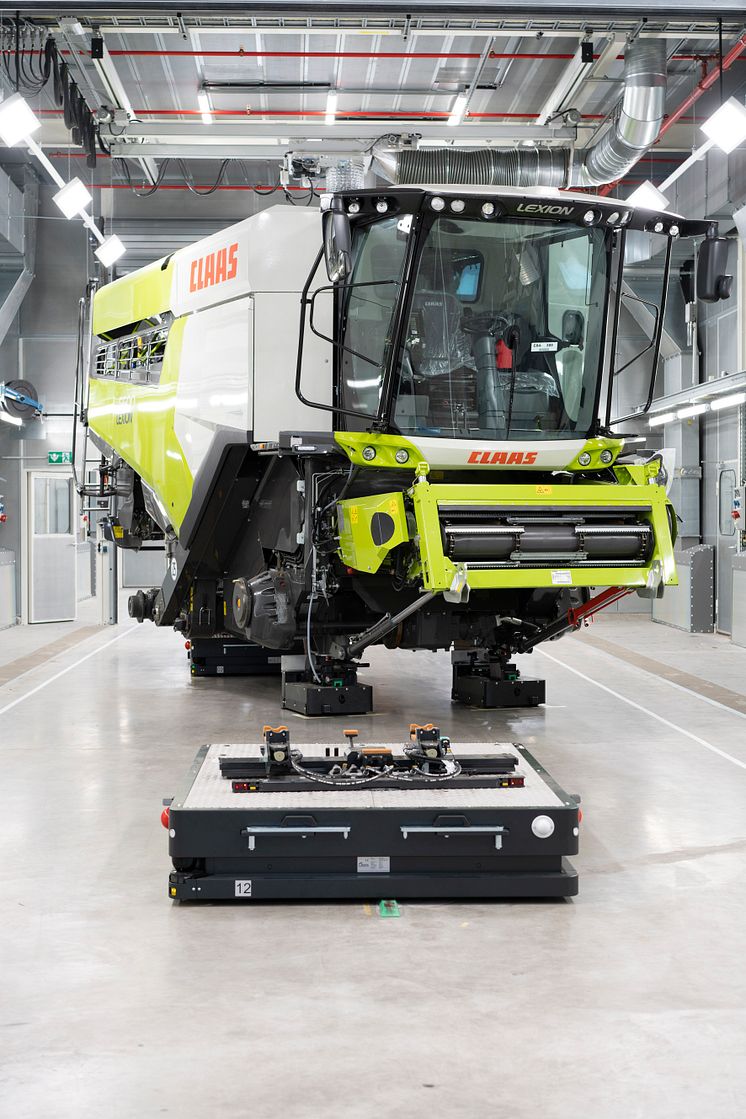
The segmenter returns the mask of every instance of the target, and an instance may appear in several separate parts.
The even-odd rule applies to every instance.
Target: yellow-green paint
[[[405,436],[365,432],[334,432],[334,439],[352,463],[362,467],[411,470],[426,459],[426,454],[411,440]],[[604,469],[613,464],[624,445],[623,439],[610,437],[595,437],[587,439],[575,458],[565,465],[565,470],[582,471]],[[406,450],[408,457],[404,462],[396,461],[397,450]],[[611,451],[612,457],[609,463],[601,462],[601,453],[606,450]],[[374,448],[375,456],[367,459],[363,456],[363,450],[368,447]],[[578,460],[583,453],[590,454],[590,462],[583,465]],[[480,464],[481,470],[501,468]],[[459,468],[453,465],[448,468],[453,471]]]
[[[357,465],[380,468],[413,469],[422,458],[422,454],[412,442],[402,436],[363,432],[334,432],[335,440],[351,461]],[[376,452],[375,458],[369,461],[363,457],[363,450],[369,446],[374,448]],[[396,451],[402,449],[407,451],[408,459],[402,463],[398,462],[395,457]]]
[[[91,428],[127,462],[157,494],[163,503],[173,526],[178,530],[185,516],[192,494],[193,478],[174,430],[174,415],[179,367],[186,317],[175,320],[169,332],[159,384],[138,384],[107,378],[90,378],[88,418]]]
[[[586,440],[583,448],[578,454],[567,466],[567,470],[576,471],[602,469],[607,468],[614,463],[624,444],[623,439],[607,437],[595,437]],[[606,450],[610,451],[612,455],[611,461],[604,463],[599,456]],[[591,456],[591,461],[583,466],[579,461],[580,455],[586,453]]]
[[[344,563],[358,570],[370,573],[377,572],[391,549],[409,539],[403,493],[395,492],[368,496],[343,501],[338,503],[340,554]],[[376,513],[388,514],[394,522],[394,530],[391,536],[384,544],[376,545],[372,533],[372,521]]]
[[[363,572],[376,572],[390,550],[415,535],[419,556],[409,574],[418,573],[424,591],[448,591],[457,573],[457,565],[444,554],[439,511],[449,505],[508,506],[539,511],[548,507],[570,511],[575,507],[592,505],[624,511],[625,507],[642,507],[654,533],[654,549],[647,564],[640,567],[598,568],[555,565],[552,569],[523,567],[468,570],[468,581],[472,590],[553,587],[567,585],[578,587],[607,586],[645,587],[652,569],[658,567],[665,585],[677,584],[667,497],[663,487],[650,481],[649,465],[630,465],[616,469],[618,484],[599,482],[574,485],[548,483],[534,484],[431,484],[422,470],[407,496],[415,523],[411,531],[407,527],[405,502],[398,492],[340,502],[340,556],[345,564]],[[372,513],[397,508],[397,532],[384,547],[375,546],[371,532]],[[561,581],[569,576],[570,584]]]
[[[652,567],[659,565],[663,582],[669,585],[677,583],[665,488],[645,481],[645,467],[635,470],[642,484],[617,485],[600,483],[573,485],[540,484],[533,485],[437,485],[420,478],[411,492],[420,545],[423,589],[442,590],[450,588],[458,566],[444,555],[440,526],[439,509],[449,503],[462,505],[473,503],[483,508],[491,504],[540,510],[549,506],[570,511],[576,506],[595,505],[623,510],[626,505],[650,509],[644,516],[653,527],[654,547],[649,563],[641,567],[575,567],[558,564],[552,568],[498,568],[490,570],[468,570],[468,583],[473,590],[504,588],[526,588],[568,585],[579,587],[602,586],[645,587]],[[558,582],[558,572],[569,572],[570,584]]]
[[[170,310],[171,289],[173,273],[173,261],[165,258],[125,276],[101,288],[95,295],[93,303],[92,333],[105,338],[113,331],[132,325],[136,325],[154,315]]]

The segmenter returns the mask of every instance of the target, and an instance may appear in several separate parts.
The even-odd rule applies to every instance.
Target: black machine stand
[[[373,688],[369,685],[357,681],[357,669],[364,666],[353,663],[343,663],[320,657],[314,658],[313,668],[303,656],[288,656],[282,658],[282,708],[308,716],[358,715],[371,713],[373,706]]]
[[[211,637],[194,637],[187,644],[191,676],[282,675],[282,708],[307,716],[348,716],[368,714],[373,710],[373,690],[370,684],[358,682],[357,670],[368,665],[316,657],[312,666],[304,655],[283,655],[228,635]],[[545,681],[536,679],[524,679],[514,664],[489,654],[486,649],[471,649],[452,651],[453,675],[452,700],[466,705],[491,708],[536,706],[545,702]]]
[[[202,637],[193,637],[186,643],[191,675],[197,677],[222,676],[250,676],[279,675],[281,668],[281,655],[228,634],[220,636]]]
[[[532,707],[545,703],[546,691],[544,680],[522,678],[520,672],[515,664],[491,655],[488,650],[474,648],[464,650],[454,649],[451,654],[453,667],[452,700],[467,705],[488,708],[515,707]]]

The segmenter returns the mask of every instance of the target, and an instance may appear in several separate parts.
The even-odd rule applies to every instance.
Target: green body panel
[[[358,570],[373,573],[377,571],[391,549],[409,540],[403,493],[397,492],[358,498],[338,503],[340,552],[345,563]],[[375,545],[371,528],[373,517],[376,513],[388,515],[393,522],[393,532],[385,544]]]
[[[178,375],[186,317],[174,321],[168,336],[159,384],[141,384],[106,378],[90,377],[88,416],[91,429],[119,454],[141,477],[162,501],[172,525],[178,530],[185,516],[192,494],[193,478],[174,430],[174,409],[176,398]]]
[[[624,445],[623,439],[604,437],[596,437],[587,439],[581,452],[568,464],[567,469],[575,471],[602,469],[613,464]],[[606,464],[601,461],[600,455],[603,450],[609,450],[612,454],[611,462]],[[584,466],[577,460],[583,452],[591,455],[591,461]]]
[[[651,470],[646,466],[634,465],[616,469],[619,485],[601,482],[578,484],[431,484],[422,470],[408,495],[411,500],[419,545],[421,586],[427,591],[448,591],[457,577],[459,566],[467,568],[469,586],[474,590],[513,588],[619,586],[646,587],[650,573],[657,570],[665,584],[675,585],[677,581],[665,488],[651,481]],[[595,505],[609,508],[642,507],[650,510],[645,516],[653,528],[654,546],[649,562],[641,567],[590,567],[556,566],[552,568],[523,567],[468,570],[468,565],[458,565],[444,555],[438,507],[464,504],[506,506],[540,511],[547,508],[571,511],[573,507]],[[348,500],[339,503],[340,517],[351,528],[339,538],[341,559],[349,566],[364,571],[377,571],[383,559],[381,547],[374,544],[371,533],[371,515],[401,494],[387,494],[361,500]],[[392,538],[385,547],[386,552],[401,542]],[[353,505],[356,509],[354,529],[351,522]]]
[[[103,287],[96,293],[93,303],[93,314],[92,329],[94,334],[105,337],[112,331],[131,325],[136,325],[154,315],[170,310],[171,291],[173,272],[173,262],[169,261],[164,268],[164,261],[160,260],[129,275],[122,277]]]
[[[425,457],[413,442],[402,436],[363,432],[334,432],[334,439],[352,462],[360,466],[381,468],[412,469]],[[366,460],[362,454],[363,449],[370,446],[376,450],[376,457],[371,461]],[[396,462],[395,453],[401,449],[407,450],[409,458],[403,463]]]

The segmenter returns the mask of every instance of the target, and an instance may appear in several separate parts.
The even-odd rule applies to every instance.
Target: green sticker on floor
[[[395,900],[381,900],[378,907],[379,915],[382,917],[399,917],[400,913],[397,901]]]

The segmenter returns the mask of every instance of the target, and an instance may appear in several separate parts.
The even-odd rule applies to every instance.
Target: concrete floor
[[[177,907],[166,900],[168,862],[160,809],[203,741],[254,739],[264,722],[281,719],[276,681],[191,680],[175,635],[146,626],[100,631],[0,688],[0,831],[4,856],[0,870],[0,1115],[12,1117],[251,1116],[255,1119],[379,1119],[383,1115],[568,1119],[731,1119],[743,1113],[746,1060],[746,716],[611,655],[608,643],[721,679],[744,692],[746,652],[717,637],[693,638],[625,615],[597,623],[589,635],[605,639],[604,651],[577,636],[549,645],[523,666],[547,678],[548,706],[527,712],[486,712],[451,708],[447,655],[376,652],[370,656],[378,714],[358,721],[368,737],[400,733],[410,721],[436,721],[454,737],[509,738],[528,744],[564,788],[583,794],[579,897],[570,903],[402,904],[400,920],[383,920],[361,903]],[[291,719],[299,743],[337,736],[338,722]],[[0,634],[6,662],[13,659],[14,630]]]

